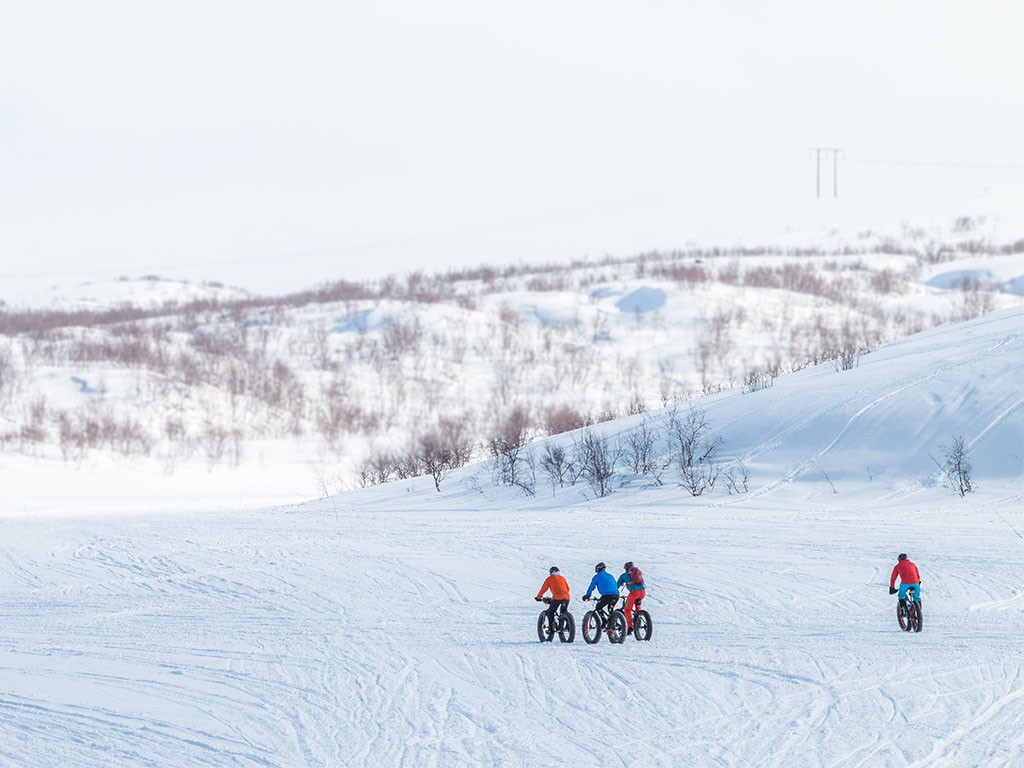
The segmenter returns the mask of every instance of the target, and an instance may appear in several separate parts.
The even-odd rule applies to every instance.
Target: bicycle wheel
[[[627,625],[624,613],[620,610],[615,610],[609,622],[609,641],[614,644],[620,644],[624,642],[627,632]]]
[[[537,628],[538,637],[541,642],[547,642],[552,640],[553,634],[553,628],[548,621],[548,616],[546,611],[542,611],[538,617]]]
[[[592,610],[585,613],[583,620],[583,626],[582,630],[584,639],[587,644],[594,644],[598,642],[601,636],[601,620],[596,611]]]
[[[911,609],[911,622],[914,632],[921,632],[923,623],[923,616],[921,602],[913,601]]]
[[[652,623],[649,611],[641,610],[634,613],[633,630],[633,634],[638,641],[649,641],[652,633]]]
[[[564,643],[572,643],[575,638],[576,629],[574,617],[571,613],[567,612],[558,618],[558,633],[560,641]]]
[[[911,622],[907,607],[905,601],[899,600],[897,604],[897,616],[900,628],[904,631],[909,631],[912,629]]]

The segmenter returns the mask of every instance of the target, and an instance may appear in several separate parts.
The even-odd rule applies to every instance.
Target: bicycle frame
[[[625,604],[625,597],[620,595],[616,602],[603,606],[599,609],[595,606],[594,611],[599,617],[601,621],[601,627],[603,628],[607,627],[609,621],[615,610],[619,609],[619,602],[621,599],[623,607]],[[590,598],[596,602],[600,602],[600,598]]]
[[[897,615],[901,629],[905,631],[911,631],[920,632],[923,619],[920,602],[915,600],[916,590],[914,587],[909,587],[906,592],[903,598],[898,600],[898,606]]]

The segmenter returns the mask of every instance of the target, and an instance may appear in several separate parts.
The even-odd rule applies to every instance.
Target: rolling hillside
[[[691,495],[672,466],[656,481],[620,466],[609,494],[599,497],[589,482],[538,485],[533,494],[494,481],[494,462],[468,465],[445,474],[438,493],[430,476],[401,480],[304,504],[229,512],[196,502],[192,488],[154,512],[145,483],[130,487],[139,514],[56,514],[6,518],[0,553],[0,596],[7,619],[0,650],[0,765],[423,766],[598,764],[621,766],[1012,766],[1024,759],[1024,677],[1018,651],[1024,618],[1024,393],[1018,379],[1024,360],[1024,309],[1015,308],[935,329],[878,348],[847,371],[828,363],[778,377],[770,387],[717,393],[686,404],[706,417],[723,469],[744,462],[747,484]],[[578,619],[586,608],[579,600],[599,559],[615,568],[627,558],[643,566],[655,631],[650,642],[538,644],[534,594],[553,563],[568,577]],[[922,570],[925,625],[920,635],[900,633],[886,586],[898,551],[907,551]],[[962,498],[945,484],[932,457],[957,434],[969,448],[975,490]],[[616,443],[643,426],[664,431],[672,408],[591,426],[591,434]],[[586,430],[537,441],[529,450],[573,449]],[[5,481],[17,493],[52,494],[25,475]]]

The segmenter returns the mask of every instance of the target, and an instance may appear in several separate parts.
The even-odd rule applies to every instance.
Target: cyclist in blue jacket
[[[595,565],[595,573],[585,594],[582,599],[586,601],[590,600],[595,587],[601,596],[595,608],[600,614],[605,607],[608,616],[620,597],[614,576],[606,571],[606,566],[603,561]],[[605,631],[611,632],[610,625]]]

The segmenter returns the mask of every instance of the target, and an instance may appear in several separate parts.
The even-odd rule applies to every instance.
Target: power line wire
[[[899,160],[864,158],[848,157],[843,159],[847,162],[864,164],[933,167],[967,168],[988,169],[1024,169],[1024,165],[1014,164],[994,164],[928,161]]]

